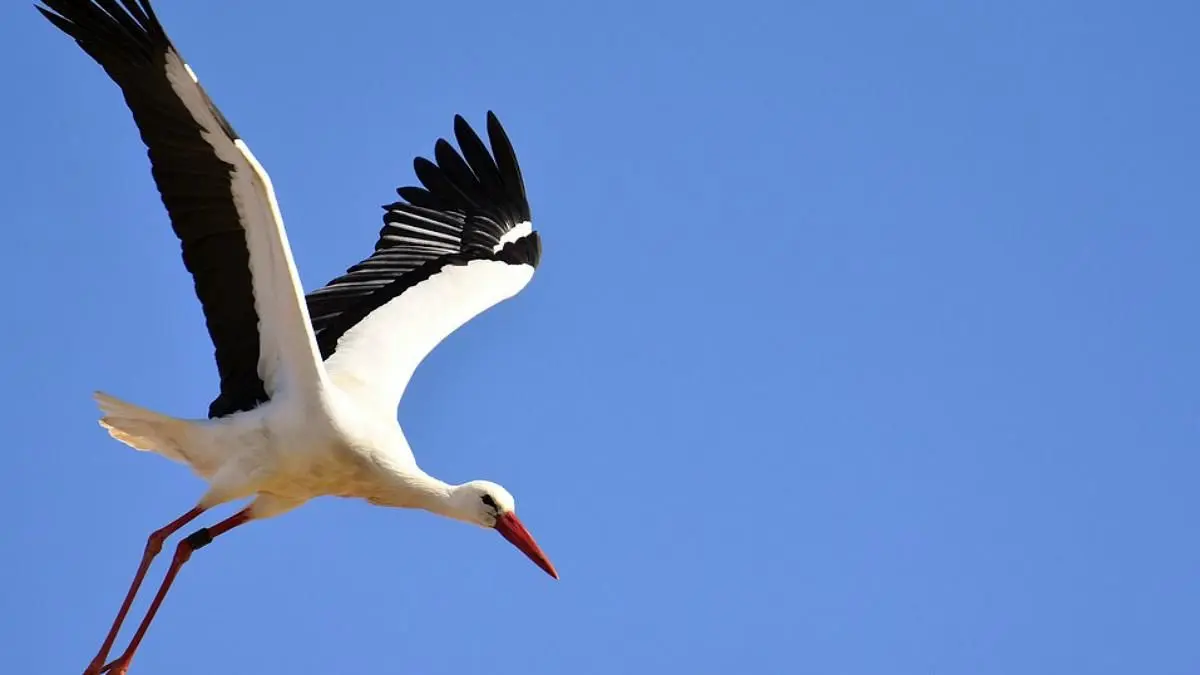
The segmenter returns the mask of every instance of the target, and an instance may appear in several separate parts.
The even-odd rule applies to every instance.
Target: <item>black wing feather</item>
[[[523,178],[512,144],[499,120],[493,113],[489,112],[487,118],[487,126],[493,154],[506,191],[513,196],[504,204],[514,210],[508,214],[510,219],[530,221],[530,210],[526,196]]]
[[[43,2],[52,11],[36,7],[52,24],[74,39],[87,54],[100,64],[122,91],[151,161],[151,170],[174,231],[180,241],[182,259],[193,280],[211,338],[220,379],[220,394],[209,407],[211,418],[251,409],[268,399],[258,369],[260,343],[245,234],[232,194],[232,165],[218,157],[213,146],[201,135],[206,131],[224,135],[232,142],[238,136],[197,84],[200,96],[215,118],[219,129],[205,130],[173,88],[168,76],[169,68],[182,69],[183,60],[173,46],[147,0],[47,0]],[[186,73],[175,72],[177,79],[189,78]]]
[[[469,125],[464,118],[456,114],[454,122],[455,135],[467,164],[471,166],[482,187],[493,203],[503,203],[506,197],[501,176],[492,157],[484,143]]]

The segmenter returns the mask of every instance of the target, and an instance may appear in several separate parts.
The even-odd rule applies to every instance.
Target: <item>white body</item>
[[[319,496],[355,497],[390,506],[432,508],[447,497],[450,486],[421,472],[396,420],[359,409],[351,398],[333,386],[315,405],[296,405],[296,399],[275,399],[254,410],[215,420],[170,418],[120,401],[99,392],[96,397],[105,415],[100,421],[115,438],[137,449],[152,451],[185,464],[210,484],[199,505],[206,508],[257,495],[251,511],[257,519],[277,515]]]

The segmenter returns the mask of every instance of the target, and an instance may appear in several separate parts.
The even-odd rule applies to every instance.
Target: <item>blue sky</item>
[[[494,534],[427,515],[328,499],[236,532],[192,558],[135,661],[133,673],[730,673],[1171,675],[1200,672],[1200,533],[1197,522],[1200,241],[1200,106],[1195,3],[1061,2],[606,2],[332,3],[157,0],[159,15],[215,100],[272,174],[305,286],[319,286],[371,250],[385,204],[460,112],[478,126],[495,109],[515,142],[545,249],[540,270],[525,292],[456,332],[420,366],[398,414],[424,467],[447,480],[495,479],[513,491],[524,519],[563,575],[556,584]],[[101,70],[22,1],[0,7],[0,77],[9,89],[0,119],[8,134],[1,172],[8,240],[0,255],[7,321],[1,363],[5,428],[0,649],[12,673],[80,672],[93,654],[118,606],[148,533],[192,506],[203,485],[178,465],[123,448],[96,427],[95,388],[177,415],[202,415],[216,387],[211,347],[127,108]]]

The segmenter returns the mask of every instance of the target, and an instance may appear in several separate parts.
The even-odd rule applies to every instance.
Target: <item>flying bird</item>
[[[301,285],[269,176],[223,114],[216,108],[164,30],[148,0],[45,0],[37,9],[97,62],[120,89],[147,149],[154,178],[200,302],[213,346],[221,389],[203,418],[179,419],[97,392],[102,427],[124,444],[183,463],[208,482],[195,506],[149,536],[141,562],[109,633],[84,675],[124,674],[178,572],[196,550],[244,523],[280,515],[322,495],[358,498],[383,506],[421,509],[497,531],[552,577],[559,575],[517,516],[512,495],[498,484],[481,480],[452,485],[421,470],[396,419],[396,410],[414,369],[439,342],[478,314],[520,292],[530,282],[541,255],[540,236],[534,231],[522,175],[510,140],[494,114],[487,115],[487,144],[460,115],[453,121],[458,150],[442,138],[434,145],[434,160],[416,157],[413,168],[422,187],[399,187],[400,201],[387,205],[373,253],[307,296]],[[180,539],[167,574],[125,652],[105,663],[149,565],[167,538],[213,507],[239,499],[253,499],[244,510]]]

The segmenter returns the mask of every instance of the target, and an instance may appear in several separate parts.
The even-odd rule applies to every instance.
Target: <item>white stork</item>
[[[396,409],[414,369],[439,342],[473,317],[525,288],[540,258],[540,239],[533,230],[522,177],[512,146],[495,115],[487,114],[488,147],[463,119],[456,115],[454,130],[462,155],[443,139],[435,143],[435,162],[417,157],[414,172],[424,187],[399,188],[401,201],[388,205],[374,253],[307,297],[300,284],[272,186],[265,171],[208,96],[159,23],[148,0],[45,0],[39,11],[97,61],[120,88],[148,151],[153,174],[204,313],[220,377],[220,391],[204,419],[178,419],[97,392],[102,427],[122,443],[184,463],[208,482],[208,489],[191,510],[150,535],[133,583],[100,650],[84,673],[124,673],[177,573],[193,551],[241,524],[281,514],[321,495],[360,498],[379,505],[422,509],[497,531],[556,579],[554,567],[516,516],[513,497],[501,486],[484,480],[452,485],[427,474],[418,465],[396,419]],[[168,537],[215,505],[253,497],[247,509],[181,540],[164,581],[126,651],[106,665],[113,643],[150,563]]]

